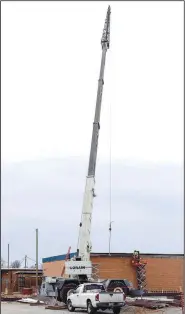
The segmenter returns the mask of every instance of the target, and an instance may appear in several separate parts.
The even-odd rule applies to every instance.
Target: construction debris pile
[[[164,297],[166,296],[160,297],[133,298],[135,299],[128,297],[126,299],[126,305],[129,306],[139,307],[151,309],[155,310],[158,309],[169,307],[182,307],[183,310],[184,308],[184,297],[183,293],[178,294],[180,295],[175,295],[174,298]]]

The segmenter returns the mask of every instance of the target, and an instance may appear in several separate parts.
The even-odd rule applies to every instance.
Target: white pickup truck
[[[80,285],[74,290],[70,291],[69,292],[67,299],[67,307],[70,312],[74,312],[76,307],[77,308],[83,308],[87,309],[88,314],[93,314],[99,309],[104,310],[108,309],[112,309],[114,314],[119,314],[121,309],[125,304],[125,294],[122,292],[106,292],[104,286],[100,283],[85,283]]]

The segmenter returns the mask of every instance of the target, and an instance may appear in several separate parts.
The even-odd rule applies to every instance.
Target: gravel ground
[[[4,314],[39,314],[46,313],[51,314],[55,313],[66,314],[70,313],[66,310],[57,310],[59,311],[53,310],[47,310],[46,311],[45,306],[33,306],[33,307],[28,304],[22,304],[15,302],[10,303],[6,303],[2,302],[1,305],[1,313]],[[159,310],[158,311],[152,310],[147,310],[142,311],[142,309],[138,307],[134,307],[136,308],[134,309],[129,308],[129,310],[123,310],[122,313],[128,313],[132,314],[138,313],[136,314],[144,313],[142,314],[149,313],[156,313],[161,314],[159,313],[172,314],[182,314],[182,309],[180,308],[168,308],[163,312]],[[100,311],[99,313],[109,314],[112,313],[111,311],[103,312]],[[76,310],[75,313],[86,313],[85,311],[77,312]]]

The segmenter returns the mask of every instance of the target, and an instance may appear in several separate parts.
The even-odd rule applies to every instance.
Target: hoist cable
[[[110,102],[109,113],[110,117],[109,118],[109,256],[110,254],[111,246],[111,242],[112,220],[112,140],[111,135],[112,137],[111,120],[111,104]]]

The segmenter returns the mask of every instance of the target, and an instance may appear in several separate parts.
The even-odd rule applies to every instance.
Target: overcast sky
[[[100,43],[107,7],[111,4],[111,41],[106,62],[96,180],[96,192],[98,196],[95,200],[93,216],[92,239],[94,252],[108,251],[108,236],[110,185],[109,173],[111,148],[112,180],[112,217],[113,221],[112,251],[127,252],[138,249],[144,252],[174,253],[183,251],[183,117],[183,2],[62,2],[2,2],[2,138],[2,256],[7,259],[7,243],[10,243],[11,259],[20,259],[26,254],[34,259],[34,246],[35,228],[39,228],[40,247],[39,258],[65,253],[70,245],[76,250],[78,231],[78,223],[80,216],[88,161],[101,55],[101,47]]]

